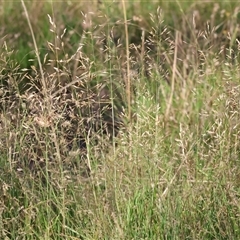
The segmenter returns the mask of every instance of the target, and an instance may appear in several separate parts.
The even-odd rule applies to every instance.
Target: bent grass
[[[239,224],[240,169],[239,158],[239,66],[233,60],[233,55],[222,58],[222,52],[211,51],[214,40],[214,31],[197,29],[197,24],[202,22],[202,17],[189,31],[185,29],[176,31],[176,35],[166,27],[159,26],[165,10],[170,12],[168,8],[151,13],[150,27],[141,31],[142,38],[138,46],[124,38],[115,43],[113,29],[117,27],[131,37],[130,26],[131,9],[141,10],[140,5],[129,2],[116,25],[109,20],[113,17],[104,4],[99,6],[103,12],[110,14],[106,26],[107,44],[99,52],[95,48],[99,42],[103,42],[98,31],[92,26],[84,30],[84,37],[72,56],[67,54],[67,48],[60,51],[58,43],[49,43],[52,48],[52,54],[60,54],[54,59],[49,58],[46,65],[52,67],[51,72],[43,63],[42,72],[35,67],[30,75],[13,64],[6,42],[2,51],[1,74],[1,127],[1,200],[0,211],[0,234],[3,239],[178,239],[238,239],[240,235]],[[93,89],[101,89],[103,83],[109,86],[112,104],[116,94],[114,85],[126,101],[127,111],[122,107],[121,118],[126,119],[117,136],[110,139],[100,132],[93,135],[90,131],[85,133],[86,149],[79,149],[73,144],[70,150],[67,146],[65,127],[71,121],[63,121],[67,100],[64,96],[65,91],[71,88],[72,93],[78,95],[83,83],[86,92],[81,95],[80,107],[91,106],[92,101],[96,101]],[[30,79],[30,90],[20,93],[18,83],[24,81],[26,77]],[[45,106],[40,92],[45,88],[50,102]],[[238,52],[233,49],[233,40],[231,36],[228,52],[235,51],[234,59],[239,59]],[[129,71],[144,60],[147,62],[145,66],[139,65],[135,74],[131,75]],[[51,21],[61,30],[54,32],[56,40],[62,33],[60,23]],[[87,177],[81,172],[86,170],[84,163],[91,169],[91,175]],[[192,21],[186,13],[182,19],[191,27]],[[45,77],[46,87],[35,81]],[[72,70],[76,79],[66,78]],[[63,37],[59,45],[65,47],[67,43]],[[182,14],[189,9],[183,4]],[[122,80],[127,72],[127,85]],[[39,94],[31,89],[32,85],[39,90]],[[65,36],[68,40],[75,34],[71,33]],[[203,37],[208,44],[200,45]],[[137,49],[137,55],[127,49],[131,49]],[[112,109],[112,116],[119,113]],[[37,42],[34,50],[38,52]],[[91,139],[97,139],[97,145]],[[131,114],[132,121],[128,121]],[[37,64],[41,66],[42,60]]]

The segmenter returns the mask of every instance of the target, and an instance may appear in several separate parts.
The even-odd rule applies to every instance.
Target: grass
[[[239,11],[238,4],[230,1],[212,3],[151,1],[147,4],[133,1],[125,2],[125,10],[120,3],[105,1],[98,4],[96,0],[89,6],[71,1],[54,3],[47,0],[38,6],[38,1],[26,2],[26,11],[19,2],[8,1],[3,4],[1,15],[1,42],[0,83],[1,110],[0,133],[0,235],[2,239],[238,239],[240,235],[239,206],[240,189],[239,102],[240,93],[239,74]],[[27,19],[34,30],[31,35]],[[34,48],[33,37],[37,40]],[[39,51],[40,60],[35,54]]]

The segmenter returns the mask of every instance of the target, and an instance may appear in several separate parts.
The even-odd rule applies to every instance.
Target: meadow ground
[[[0,239],[240,239],[240,81],[239,55],[240,47],[240,5],[235,1],[160,1],[92,1],[87,4],[83,1],[3,1],[0,11],[0,55],[0,116]]]

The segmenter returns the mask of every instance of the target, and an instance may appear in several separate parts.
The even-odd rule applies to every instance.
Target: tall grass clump
[[[131,1],[126,2],[92,1],[90,5],[69,1],[56,3],[43,0],[39,6],[37,1],[18,3],[10,1],[3,3],[2,12],[0,78],[0,199],[0,235],[2,239],[238,239],[240,235],[239,224],[240,171],[239,156],[239,100],[240,96],[239,73],[239,8],[236,3],[225,2],[203,3],[192,1],[188,3],[153,1],[143,3]],[[13,24],[9,24],[12,17],[19,20]],[[13,11],[17,5],[21,11]]]

